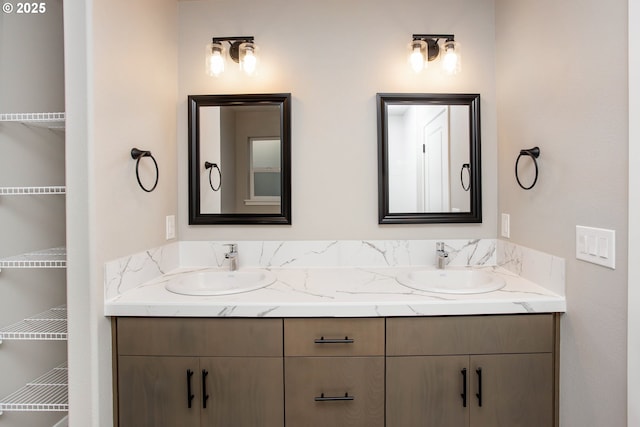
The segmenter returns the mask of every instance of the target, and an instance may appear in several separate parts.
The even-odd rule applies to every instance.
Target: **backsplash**
[[[223,267],[227,264],[224,255],[228,250],[227,243],[238,243],[239,268],[256,267],[266,268],[369,267],[405,267],[427,265],[435,266],[436,260],[435,249],[437,240],[347,240],[343,241],[244,241],[232,242],[210,241],[187,241],[177,242],[105,263],[105,298],[110,299],[151,279],[178,268],[209,267]],[[490,239],[464,240],[444,240],[449,255],[448,266],[488,266],[497,265],[540,285],[560,295],[564,295],[564,260],[559,258],[500,240]]]

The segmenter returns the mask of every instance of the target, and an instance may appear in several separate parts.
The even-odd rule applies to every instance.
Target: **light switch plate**
[[[576,258],[585,261],[610,268],[615,270],[615,230],[597,228],[581,226],[576,226]]]
[[[510,215],[506,213],[502,213],[501,216],[501,236],[506,238],[510,238]]]
[[[176,237],[175,230],[175,215],[167,215],[166,218],[166,226],[165,228],[166,240],[174,239]]]

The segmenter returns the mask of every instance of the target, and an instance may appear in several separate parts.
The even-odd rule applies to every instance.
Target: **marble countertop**
[[[188,296],[171,293],[164,288],[166,282],[176,275],[196,270],[181,268],[173,270],[109,298],[105,300],[105,316],[159,316],[196,317],[362,317],[455,315],[566,312],[566,298],[500,267],[473,267],[490,271],[504,278],[506,286],[500,290],[481,294],[447,294],[414,290],[398,283],[395,278],[399,273],[430,267],[403,267],[358,268],[352,267],[322,268],[267,268],[278,276],[274,283],[261,289],[245,293],[217,296]]]

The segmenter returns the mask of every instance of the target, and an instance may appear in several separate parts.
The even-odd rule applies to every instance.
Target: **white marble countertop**
[[[163,287],[174,275],[195,270],[182,268],[173,270],[105,300],[105,316],[159,316],[196,317],[362,317],[455,315],[566,312],[566,298],[500,267],[473,267],[489,270],[505,279],[507,285],[500,290],[481,294],[447,294],[413,290],[398,283],[395,278],[399,273],[426,267],[402,267],[358,268],[352,267],[322,268],[267,268],[278,276],[274,283],[261,289],[245,293],[217,296],[188,296],[171,293]]]

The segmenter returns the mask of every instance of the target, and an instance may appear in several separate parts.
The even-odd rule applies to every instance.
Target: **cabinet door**
[[[461,427],[468,426],[469,420],[470,391],[469,386],[469,356],[413,356],[411,357],[387,357],[386,383],[387,387],[386,410],[386,427],[415,427],[419,426],[440,427]]]
[[[292,427],[384,427],[384,357],[285,357],[286,425]]]
[[[218,357],[216,358],[202,358],[200,375],[204,385],[201,392],[202,396],[202,427],[283,427],[284,421],[283,358]],[[208,397],[205,403],[205,393]]]
[[[551,353],[537,353],[535,354],[512,354],[471,356],[471,392],[473,396],[471,408],[471,427],[553,427],[554,401],[553,358]]]
[[[199,382],[197,375],[198,371],[198,358],[168,357],[127,356],[120,356],[118,360],[118,387],[119,427],[198,427],[200,422],[200,402],[198,390]],[[189,409],[189,379],[193,398]],[[193,372],[192,376],[188,379],[188,372]]]

